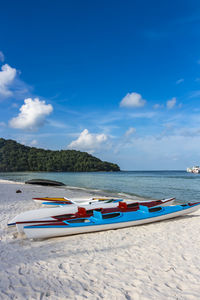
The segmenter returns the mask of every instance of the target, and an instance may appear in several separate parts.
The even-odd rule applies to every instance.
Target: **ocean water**
[[[187,171],[123,171],[119,172],[78,172],[74,173],[66,172],[27,172],[5,173],[0,173],[0,179],[4,179],[23,182],[27,180],[36,178],[49,179],[63,182],[68,186],[85,188],[91,190],[99,190],[106,191],[109,195],[109,192],[120,194],[134,195],[144,197],[146,198],[159,199],[171,197],[176,197],[177,201],[183,203],[200,201],[200,175],[185,172]]]

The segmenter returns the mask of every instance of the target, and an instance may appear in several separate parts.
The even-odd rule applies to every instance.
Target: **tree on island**
[[[101,160],[85,152],[78,151],[74,150],[64,150],[56,151],[40,149],[41,148],[30,147],[20,144],[13,140],[6,140],[0,137],[0,172],[32,171],[64,172],[75,172],[110,171],[121,171],[118,165]]]

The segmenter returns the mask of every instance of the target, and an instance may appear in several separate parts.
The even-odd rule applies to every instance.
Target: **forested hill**
[[[0,137],[0,172],[25,171],[67,171],[71,172],[82,171],[121,171],[118,165],[113,163],[105,162],[85,152],[78,151],[74,150],[68,150],[54,151],[25,146],[16,142],[12,140],[6,140]]]

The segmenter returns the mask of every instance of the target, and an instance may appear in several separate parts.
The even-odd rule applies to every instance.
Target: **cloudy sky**
[[[102,159],[118,163],[122,170],[139,170],[182,169],[195,164],[200,164],[200,7],[199,1],[122,1],[95,1],[89,0],[57,1],[51,0],[8,1],[1,2],[0,18],[0,137],[16,140],[26,145],[50,149],[75,149],[89,152]]]

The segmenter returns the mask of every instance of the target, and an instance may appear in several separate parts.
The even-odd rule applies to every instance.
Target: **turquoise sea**
[[[122,171],[120,172],[78,172],[74,173],[66,172],[50,172],[52,173],[44,172],[28,172],[6,173],[0,173],[0,179],[4,179],[23,182],[29,179],[38,178],[49,179],[63,182],[68,186],[85,188],[91,190],[96,189],[108,192],[110,192],[141,196],[147,198],[161,199],[175,196],[178,202],[191,202],[200,201],[200,174],[192,174],[185,171]]]

